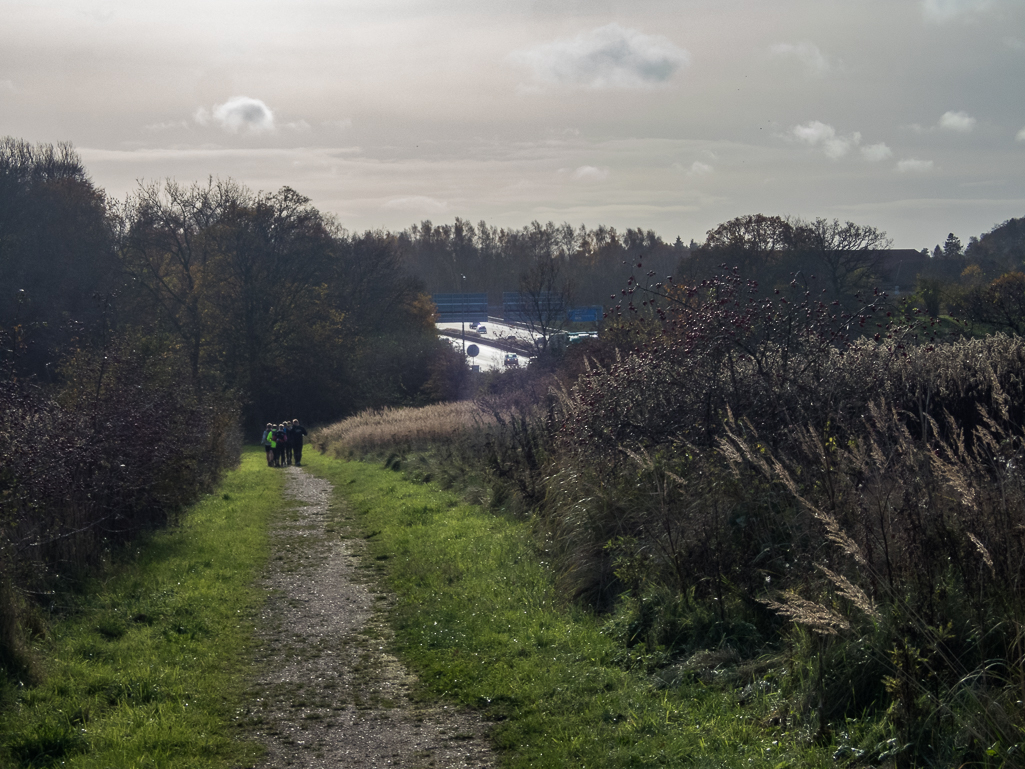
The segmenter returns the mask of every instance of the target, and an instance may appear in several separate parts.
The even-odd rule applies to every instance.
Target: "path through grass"
[[[683,672],[674,684],[662,687],[642,670],[626,670],[621,649],[601,632],[595,618],[560,605],[552,587],[552,576],[532,546],[528,523],[506,519],[461,502],[454,494],[404,480],[398,472],[364,463],[340,461],[312,455],[306,464],[329,479],[358,514],[372,554],[398,598],[393,618],[401,654],[417,673],[430,696],[442,695],[485,712],[494,721],[493,738],[510,767],[638,767],[642,766],[805,767],[834,766],[830,748],[813,744],[806,732],[785,729],[786,715],[771,694],[749,696],[743,705],[738,702],[737,691],[703,684],[696,674]]]

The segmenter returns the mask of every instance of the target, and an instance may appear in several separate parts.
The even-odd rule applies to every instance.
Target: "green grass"
[[[493,722],[493,738],[507,767],[749,766],[778,768],[832,766],[831,747],[815,746],[801,729],[784,730],[776,717],[786,704],[770,692],[738,705],[735,691],[686,678],[680,686],[657,688],[641,666],[624,665],[623,651],[592,616],[559,604],[547,565],[538,557],[528,523],[492,515],[432,486],[405,481],[399,473],[370,464],[332,460],[309,451],[304,465],[330,479],[356,515],[373,563],[399,596],[392,615],[401,657],[419,673],[424,697],[443,697],[481,711]],[[261,452],[253,452],[219,490],[188,513],[181,526],[149,537],[131,560],[113,569],[58,618],[35,652],[47,663],[44,683],[16,690],[0,717],[0,766],[22,769],[58,766],[82,769],[251,766],[260,752],[234,725],[243,709],[254,615],[263,597],[252,586],[268,555],[267,523],[281,505],[282,473],[267,471]]]
[[[282,474],[267,471],[261,451],[246,453],[241,468],[229,474],[219,490],[188,512],[180,526],[152,535],[139,544],[131,560],[109,570],[108,578],[83,591],[75,607],[67,607],[35,650],[46,666],[44,683],[15,691],[0,717],[0,765],[7,767],[66,767],[76,769],[222,767],[250,766],[258,754],[256,745],[239,740],[233,722],[245,691],[246,649],[251,640],[254,614],[262,598],[252,585],[268,554],[267,522],[281,504]]]
[[[529,524],[490,514],[432,486],[407,482],[400,474],[379,465],[333,460],[312,453],[304,464],[331,481],[353,509],[372,556],[398,598],[392,617],[402,658],[418,672],[426,696],[442,696],[481,711],[494,722],[493,737],[506,767],[607,767],[684,766],[810,767],[833,766],[832,747],[813,744],[807,731],[780,727],[779,711],[786,705],[768,692],[740,706],[736,691],[701,684],[693,675],[680,686],[657,688],[642,667],[623,665],[623,651],[590,615],[558,604],[551,574],[533,546]]]

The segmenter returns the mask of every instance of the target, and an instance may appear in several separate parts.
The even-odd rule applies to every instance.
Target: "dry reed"
[[[388,408],[381,410],[368,410],[314,432],[310,440],[318,450],[339,456],[364,454],[401,448],[420,447],[457,440],[468,433],[495,422],[494,418],[469,400],[416,408]]]

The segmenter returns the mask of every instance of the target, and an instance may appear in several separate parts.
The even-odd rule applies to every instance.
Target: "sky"
[[[36,142],[72,142],[96,185],[120,200],[143,184],[172,178],[184,184],[229,177],[257,191],[297,190],[350,231],[401,230],[424,220],[449,224],[457,218],[517,229],[534,221],[653,230],[666,240],[703,241],[707,231],[736,216],[755,214],[848,220],[885,230],[896,248],[932,248],[953,231],[964,243],[1010,218],[1025,216],[1025,0],[274,0],[0,0],[0,134]]]

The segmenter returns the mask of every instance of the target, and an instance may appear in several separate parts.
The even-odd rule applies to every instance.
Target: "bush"
[[[832,722],[870,711],[885,716],[891,738],[907,748],[889,753],[897,761],[966,759],[992,749],[1002,756],[1023,741],[1025,724],[1009,704],[1025,678],[1021,589],[1025,574],[1025,494],[1023,421],[1025,341],[1004,335],[938,343],[911,329],[826,347],[761,335],[750,348],[739,346],[717,326],[693,334],[678,328],[639,339],[633,350],[605,366],[593,366],[559,401],[560,426],[551,458],[542,514],[566,591],[614,614],[613,630],[649,655],[685,656],[704,643],[753,651],[789,647],[788,688],[795,717],[824,732]]]
[[[110,346],[100,354],[79,353],[69,359],[63,370],[64,384],[57,394],[8,378],[0,382],[0,433],[7,437],[0,446],[0,624],[0,663],[9,677],[19,675],[29,665],[21,644],[26,617],[20,595],[53,600],[100,566],[117,547],[150,530],[173,522],[176,515],[216,482],[223,470],[237,463],[240,450],[236,411],[230,402],[202,396],[180,386],[174,356],[148,356],[145,350],[126,342]]]

